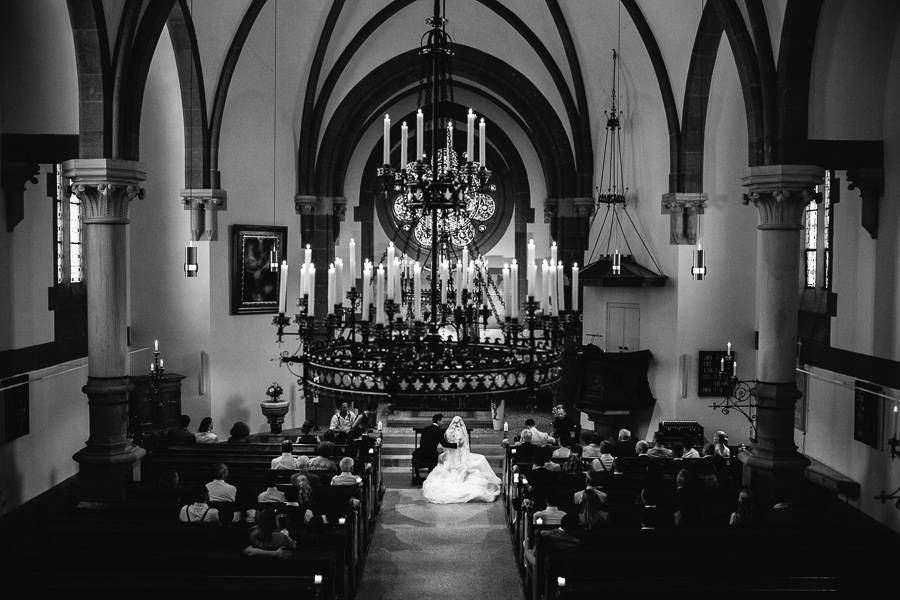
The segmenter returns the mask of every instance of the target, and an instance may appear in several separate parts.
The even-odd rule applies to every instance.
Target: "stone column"
[[[810,462],[797,451],[793,436],[794,404],[801,394],[796,385],[796,362],[798,327],[800,263],[804,208],[815,195],[815,186],[823,182],[824,170],[820,167],[801,165],[768,165],[751,168],[751,174],[741,180],[749,192],[744,195],[744,204],[752,203],[759,210],[756,302],[759,336],[757,359],[757,383],[753,392],[757,405],[757,438],[750,448],[738,457],[745,465],[745,483],[757,483],[761,501],[766,502],[771,483],[783,484],[795,498],[801,491],[803,470]]]
[[[85,447],[72,457],[80,464],[78,483],[80,497],[99,498],[123,498],[136,461],[146,454],[146,450],[131,445],[127,439],[129,383],[129,359],[126,336],[127,321],[126,306],[127,283],[126,232],[128,205],[133,198],[144,196],[138,183],[146,178],[143,165],[132,161],[105,159],[75,159],[63,163],[63,175],[72,182],[72,192],[82,200],[84,213],[84,267],[88,301],[88,381],[82,391],[88,396],[90,435]]]

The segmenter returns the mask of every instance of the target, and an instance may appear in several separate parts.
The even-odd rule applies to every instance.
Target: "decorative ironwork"
[[[729,354],[722,359],[722,366],[717,375],[717,383],[726,391],[722,401],[712,403],[709,407],[716,411],[720,409],[725,416],[733,410],[741,414],[749,422],[751,430],[750,441],[755,444],[757,439],[757,416],[755,412],[756,404],[752,395],[752,390],[757,380],[740,380],[735,373],[733,355]]]

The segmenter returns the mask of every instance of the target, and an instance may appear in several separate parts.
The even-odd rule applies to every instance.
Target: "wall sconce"
[[[194,247],[192,241],[190,241],[188,246],[185,247],[185,259],[183,268],[186,277],[198,277],[197,247]]]
[[[693,252],[693,262],[691,272],[693,279],[699,281],[704,279],[707,273],[707,269],[705,263],[705,256],[700,244],[698,243],[697,249]]]

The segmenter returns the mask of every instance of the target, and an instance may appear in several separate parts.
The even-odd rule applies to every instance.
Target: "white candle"
[[[376,312],[376,323],[383,323],[385,319],[384,314],[385,273],[383,264],[379,264],[376,274],[376,292],[375,296]]]
[[[555,241],[551,244],[550,252],[551,250],[551,257],[550,262],[551,266],[555,265],[557,261],[557,245]]]
[[[542,267],[541,274],[542,272],[541,287],[541,294],[540,305],[546,314],[548,306],[549,280],[549,265],[546,259],[543,259],[541,267]]]
[[[307,316],[314,316],[315,312],[316,268],[314,263],[310,262],[308,269],[308,301]]]
[[[559,314],[559,300],[557,296],[557,286],[558,276],[557,278],[558,269],[556,265],[551,263],[549,267],[549,298],[551,313],[554,316]]]
[[[474,262],[470,262],[467,271],[466,277],[464,283],[464,288],[474,292],[474,284],[473,286],[475,275],[475,267]]]
[[[407,148],[408,128],[406,122],[404,121],[401,126],[401,149],[400,168],[404,170],[408,161],[407,158]]]
[[[385,115],[383,126],[383,164],[387,166],[390,164],[390,138],[389,134],[390,126],[390,119],[388,115]]]
[[[447,300],[449,277],[449,263],[447,259],[441,260],[441,272],[440,276],[441,288],[441,303],[446,305]]]
[[[153,372],[155,372],[155,363],[151,363],[150,367],[150,371]]]
[[[164,359],[160,358],[159,363],[160,369],[164,369]]]
[[[154,340],[154,351],[157,352],[158,352],[158,340]]]
[[[557,307],[556,314],[558,315],[560,311],[565,310],[564,301],[564,271],[562,262],[558,262],[556,270],[556,290],[555,295],[557,302]]]
[[[727,356],[730,357],[731,355],[731,342],[728,342],[727,345]]]
[[[355,280],[357,276],[357,271],[356,248],[355,240],[352,237],[349,242],[349,262],[351,287],[355,287],[356,283]]]
[[[363,291],[362,320],[369,320],[369,307],[372,303],[372,292],[371,281],[372,271],[370,267],[372,264],[367,261],[363,273],[363,278],[362,285]]]
[[[416,160],[421,161],[424,153],[423,139],[424,133],[424,119],[422,110],[418,108],[416,119]]]
[[[724,373],[724,367],[725,359],[723,356],[720,361],[720,371]]]
[[[467,117],[467,151],[466,160],[471,163],[474,159],[474,129],[476,116],[470,107]]]
[[[527,284],[527,294],[534,297],[535,293],[534,289],[535,285],[534,279],[535,277],[534,265],[535,267],[535,244],[532,238],[527,245],[526,274]]]
[[[335,259],[335,303],[338,304],[343,305],[344,298],[343,265],[343,260],[339,257]]]
[[[479,124],[479,162],[483,167],[486,166],[486,127],[484,119],[482,118]]]
[[[402,301],[402,285],[401,272],[405,271],[403,259],[395,258],[395,264],[394,289],[391,297],[399,301]]]
[[[511,314],[512,318],[518,318],[519,304],[519,292],[518,283],[519,279],[518,274],[518,266],[517,259],[513,258],[510,272],[511,282]]]
[[[457,304],[461,304],[461,293],[463,285],[463,274],[464,268],[461,260],[457,260],[456,271],[456,280],[455,282],[457,298],[456,296]]]
[[[283,315],[287,312],[287,293],[288,271],[288,265],[285,259],[281,262],[280,278],[279,301],[279,313]]]
[[[898,407],[896,404],[893,408],[893,416],[894,426],[893,439],[897,439],[898,433]]]
[[[414,316],[415,320],[420,321],[422,320],[421,298],[422,285],[421,276],[421,271],[422,271],[420,263],[416,261],[413,268],[414,290]]]
[[[307,244],[305,250],[304,260],[304,264],[309,265],[311,262],[312,257],[311,248],[309,244]]]
[[[331,263],[327,271],[327,313],[332,314],[335,301],[335,268],[334,263]]]
[[[736,377],[737,375],[737,364],[735,360],[732,364],[732,375]]]
[[[387,250],[386,261],[387,268],[386,273],[386,288],[387,298],[393,298],[395,270],[395,264],[394,247],[393,242],[390,242]]]
[[[512,288],[510,277],[510,269],[507,263],[504,263],[501,273],[502,273],[503,283],[503,300],[506,307],[506,315],[511,316],[511,310],[512,300],[511,296]]]
[[[577,263],[574,263],[572,269],[572,311],[579,311],[579,269]]]

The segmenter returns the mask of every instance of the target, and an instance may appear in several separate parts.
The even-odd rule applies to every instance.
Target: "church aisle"
[[[441,505],[429,504],[423,498],[421,488],[387,488],[381,513],[374,532],[365,568],[355,600],[380,600],[388,597],[394,600],[446,599],[459,600],[490,598],[494,600],[523,600],[523,593],[505,520],[502,502]]]

